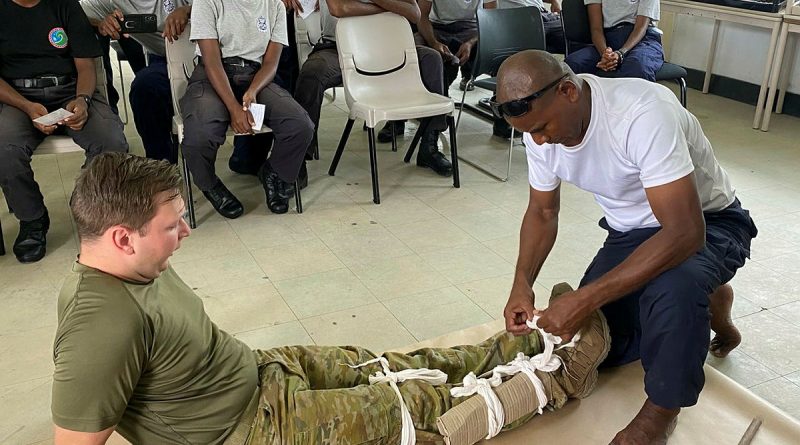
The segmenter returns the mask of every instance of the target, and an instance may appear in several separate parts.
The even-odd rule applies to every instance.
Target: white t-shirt
[[[240,57],[246,60],[261,63],[269,42],[273,41],[288,47],[288,40],[285,7],[281,0],[195,0],[192,7],[191,20],[191,40],[210,39],[218,40],[223,58],[232,57]],[[196,53],[201,56],[199,46]]]
[[[482,5],[495,2],[497,0],[424,0],[433,4],[429,16],[429,22],[444,25],[462,21],[471,22],[476,22],[477,9]]]
[[[640,79],[626,78],[622,79],[600,78],[585,73],[577,76],[586,81],[591,88],[592,110],[589,126],[581,144],[571,147],[555,144],[536,145],[529,133],[524,134],[529,167],[529,183],[535,190],[552,191],[564,180],[594,194],[596,200],[603,210],[608,223],[613,229],[624,232],[639,228],[660,226],[652,211],[644,189],[670,183],[693,172],[703,211],[719,211],[731,204],[735,197],[735,192],[726,173],[717,162],[710,143],[704,134],[696,117],[682,107],[673,93],[662,85]]]
[[[594,4],[601,4],[604,28],[610,28],[624,22],[634,24],[638,15],[650,17],[651,21],[660,21],[660,0],[584,0],[585,5]]]

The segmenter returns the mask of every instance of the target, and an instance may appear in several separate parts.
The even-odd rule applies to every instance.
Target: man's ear
[[[125,226],[117,225],[108,229],[112,241],[116,249],[123,251],[125,254],[130,255],[135,253],[133,231]]]

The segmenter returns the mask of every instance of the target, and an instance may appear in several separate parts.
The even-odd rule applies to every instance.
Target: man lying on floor
[[[103,444],[115,430],[134,444],[284,444],[400,443],[404,425],[417,431],[416,436],[442,440],[436,430],[455,435],[465,422],[443,422],[446,412],[480,402],[476,414],[491,426],[486,407],[478,398],[457,398],[449,391],[463,380],[477,376],[516,359],[519,353],[533,357],[550,356],[557,341],[535,329],[530,335],[517,337],[502,332],[478,345],[441,349],[424,349],[408,354],[386,353],[381,361],[370,363],[377,355],[359,347],[286,347],[254,352],[210,321],[201,301],[169,266],[169,258],[191,232],[183,218],[182,180],[176,168],[168,163],[118,153],[100,156],[78,176],[70,204],[80,239],[80,255],[62,289],[58,306],[58,326],[54,347],[55,367],[52,400],[56,444]],[[575,345],[556,350],[549,367],[547,359],[523,373],[498,386],[497,392],[521,376],[540,383],[537,389],[515,397],[533,405],[526,415],[508,416],[494,427],[520,425],[542,407],[559,408],[570,397],[584,397],[595,387],[598,364],[605,358],[610,344],[608,327],[598,310],[581,331],[582,338]],[[370,375],[422,368],[422,374],[439,376],[432,380],[409,380],[402,383],[370,382]],[[487,434],[483,430],[477,438],[451,442],[470,444]]]

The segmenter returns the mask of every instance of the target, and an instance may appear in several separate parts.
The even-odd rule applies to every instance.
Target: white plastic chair
[[[184,124],[182,118],[180,106],[180,100],[184,95],[188,85],[188,81],[195,69],[195,53],[196,45],[188,38],[190,34],[190,26],[187,26],[180,38],[170,43],[165,37],[167,67],[174,114],[172,124],[172,135],[175,148],[179,155],[179,161],[182,165],[183,174],[187,195],[187,208],[189,215],[189,223],[191,228],[196,228],[196,221],[190,172],[180,149],[183,138]],[[299,186],[296,182],[296,206],[298,214],[303,212]],[[263,124],[261,129],[255,132],[259,134],[273,131]],[[228,135],[234,135],[233,131],[229,128]]]
[[[337,25],[337,43],[346,101],[350,111],[347,123],[329,170],[329,175],[333,176],[344,149],[355,119],[363,119],[368,127],[370,160],[374,204],[380,204],[377,161],[376,157],[375,128],[381,122],[398,120],[421,119],[421,123],[405,156],[405,162],[409,162],[418,142],[430,122],[427,118],[446,114],[450,132],[450,142],[452,158],[454,187],[460,187],[455,124],[453,116],[454,104],[450,98],[427,91],[420,76],[416,47],[409,23],[401,16],[387,12],[375,15],[341,18]]]

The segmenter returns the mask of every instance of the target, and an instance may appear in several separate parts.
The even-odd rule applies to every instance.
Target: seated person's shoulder
[[[67,277],[62,287],[59,297],[58,308],[59,326],[66,324],[74,325],[78,324],[90,326],[94,329],[113,328],[118,332],[132,329],[137,330],[142,328],[144,323],[144,313],[124,282],[112,276],[76,263],[73,267],[73,273]]]

